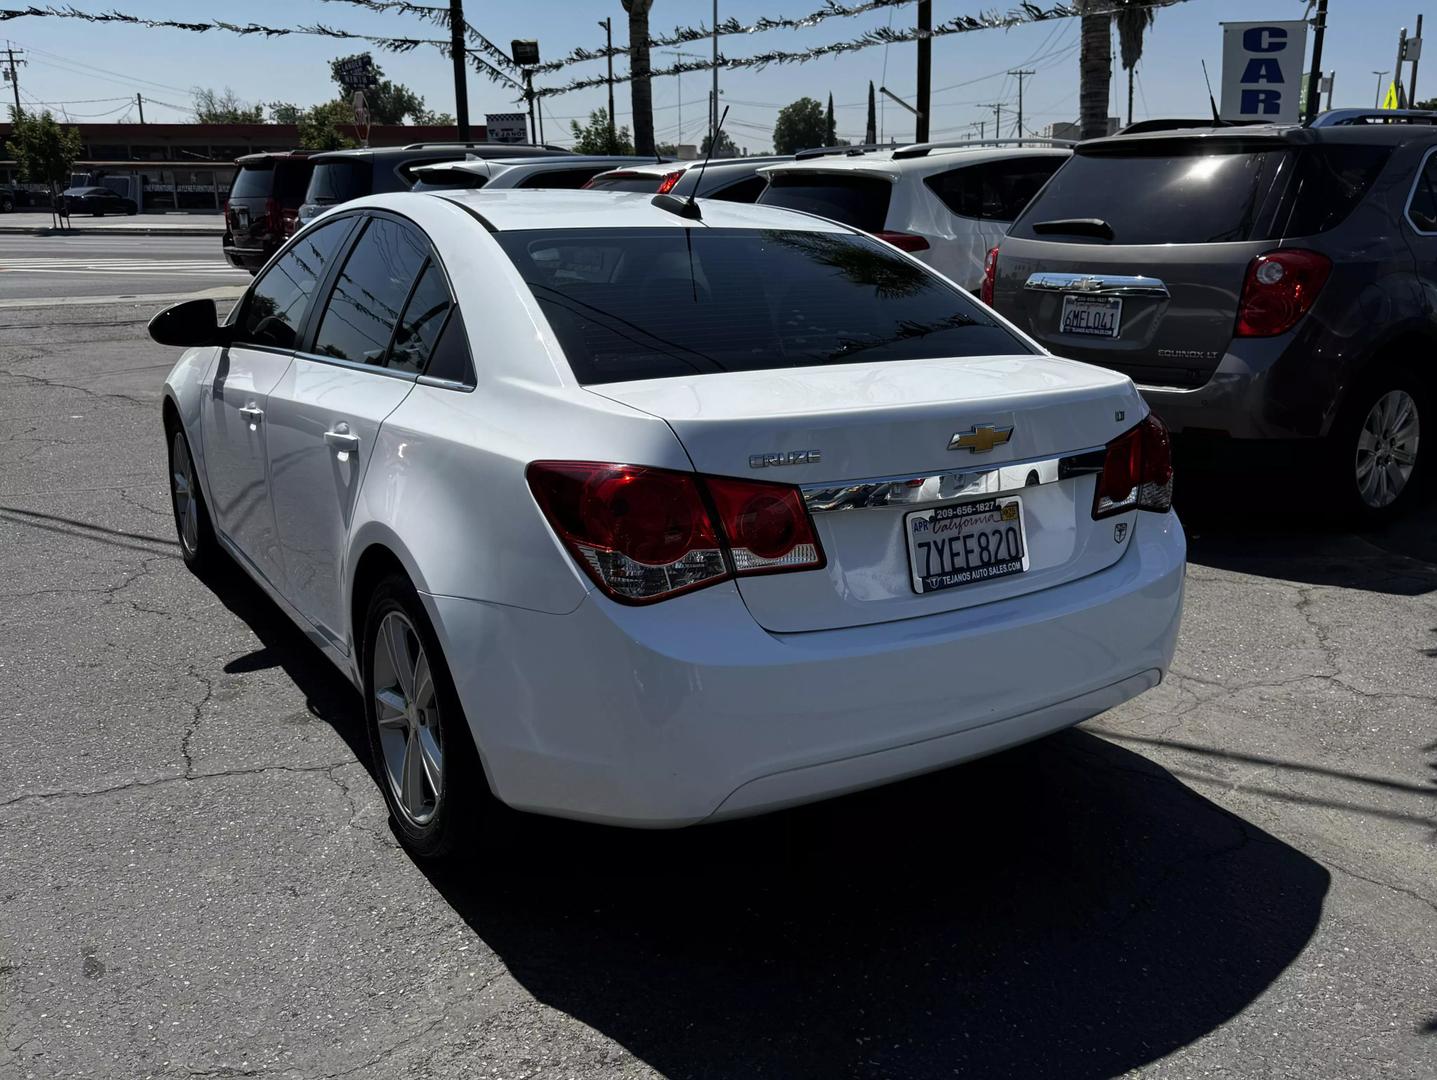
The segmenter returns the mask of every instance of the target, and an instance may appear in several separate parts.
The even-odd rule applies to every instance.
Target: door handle
[[[262,419],[263,415],[263,410],[255,406],[251,405],[250,406],[242,407],[237,410],[239,415],[250,423],[255,424],[259,423]]]
[[[358,436],[349,432],[347,424],[340,424],[333,430],[325,431],[324,436],[326,444],[340,452],[354,452],[359,448],[360,440]]]

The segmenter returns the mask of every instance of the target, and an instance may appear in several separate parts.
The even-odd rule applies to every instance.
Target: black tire
[[[185,433],[175,422],[165,425],[169,447],[169,487],[178,540],[183,560],[190,570],[201,577],[218,569],[223,556],[214,535],[208,511]],[[181,496],[180,483],[181,477],[186,478],[191,503]],[[192,505],[195,517],[188,537],[185,517]]]
[[[1432,390],[1414,371],[1393,365],[1360,383],[1350,392],[1328,439],[1328,471],[1343,508],[1357,525],[1379,525],[1404,513],[1420,499],[1428,487],[1434,443],[1437,439],[1437,417]],[[1395,453],[1403,444],[1390,440],[1385,448],[1379,439],[1374,453],[1373,430],[1381,430],[1380,409],[1385,406],[1393,416],[1408,403],[1416,415],[1417,433],[1413,464],[1404,479],[1400,476],[1407,452]],[[1387,477],[1379,481],[1377,490],[1363,483],[1363,463],[1371,460],[1378,471],[1390,466]]]
[[[404,847],[418,860],[440,860],[473,847],[486,826],[495,816],[493,799],[443,653],[417,592],[406,576],[394,574],[382,579],[369,596],[364,623],[361,658],[366,725],[376,777],[390,812],[392,829]],[[422,821],[405,806],[400,793],[402,765],[391,764],[405,738],[399,731],[398,711],[389,707],[386,734],[381,734],[375,672],[387,674],[397,666],[379,659],[381,625],[390,629],[406,623],[423,652],[432,682],[433,698],[416,702],[414,712],[424,716],[423,730],[439,733],[438,791],[425,779],[426,803],[432,795],[432,809]],[[414,735],[407,744],[411,753],[419,753],[419,737]],[[385,691],[403,693],[402,682],[397,681]],[[386,757],[385,739],[389,739],[391,758]]]
[[[0,196],[0,212],[7,213],[12,212],[15,208],[14,200],[8,196]]]
[[[135,216],[138,212],[137,205],[131,204],[126,207],[126,216]]]

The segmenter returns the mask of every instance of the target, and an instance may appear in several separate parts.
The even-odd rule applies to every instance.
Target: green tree
[[[1420,101],[1415,104],[1414,108],[1420,110],[1437,111],[1437,98],[1432,98],[1424,101]]]
[[[48,110],[40,114],[18,114],[12,109],[12,133],[5,143],[6,153],[16,161],[21,181],[46,184],[50,191],[52,208],[58,187],[68,184],[71,169],[82,148],[80,134],[75,127],[62,127]]]
[[[300,147],[312,150],[331,150],[357,147],[359,142],[353,137],[354,127],[354,111],[348,102],[336,99],[313,107],[302,114],[298,121]]]
[[[716,158],[735,157],[739,156],[739,149],[727,133],[720,131],[718,143],[713,156]],[[708,154],[712,136],[706,134],[702,141],[699,152],[701,157]]]
[[[792,154],[802,149],[825,145],[824,140],[826,124],[823,109],[819,102],[809,97],[803,97],[783,108],[778,115],[773,138],[775,152],[779,154]]]
[[[298,124],[304,115],[305,111],[302,107],[290,102],[273,102],[269,104],[270,122],[276,124]]]
[[[838,145],[833,97],[831,91],[828,97],[825,121],[824,146],[830,146]]]
[[[264,122],[264,104],[248,105],[241,101],[230,87],[226,86],[221,94],[209,88],[195,87],[192,92],[196,122],[212,124],[255,124]]]
[[[591,112],[586,124],[582,128],[576,119],[569,122],[574,142],[573,151],[583,154],[633,154],[634,150],[628,127],[618,128],[614,141],[610,137],[608,110],[602,107]]]

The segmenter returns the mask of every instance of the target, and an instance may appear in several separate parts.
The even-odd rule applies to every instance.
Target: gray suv
[[[1386,516],[1413,499],[1437,436],[1437,116],[1343,113],[1321,116],[1313,125],[1210,128],[1119,135],[1082,144],[1026,209],[988,261],[983,298],[1055,353],[1129,374],[1193,460],[1253,460],[1254,439],[1280,446],[1346,508],[1368,517]]]

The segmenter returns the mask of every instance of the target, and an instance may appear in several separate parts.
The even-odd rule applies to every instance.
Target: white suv
[[[896,149],[837,148],[800,152],[793,162],[762,168],[770,183],[757,202],[813,213],[864,230],[908,252],[976,294],[982,281],[986,252],[999,243],[1021,211],[1072,151],[1055,147],[920,144]]]

